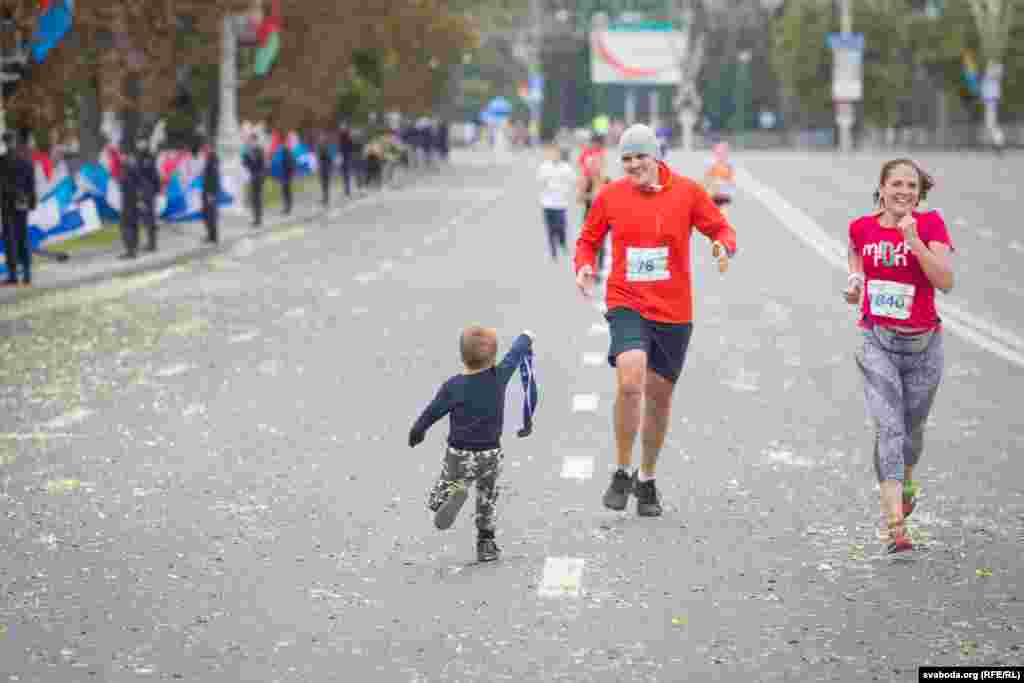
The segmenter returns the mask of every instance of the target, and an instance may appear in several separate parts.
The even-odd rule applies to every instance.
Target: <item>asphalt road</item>
[[[404,190],[381,193],[322,223],[282,229],[197,262],[31,300],[0,313],[0,680],[35,681],[811,681],[916,681],[920,664],[1022,664],[1024,618],[1021,382],[1024,328],[1021,236],[1014,193],[1024,157],[922,156],[939,183],[931,205],[943,208],[957,251],[946,373],[933,413],[920,473],[924,495],[912,519],[918,550],[894,559],[883,555],[866,411],[852,356],[857,336],[853,309],[841,301],[845,275],[826,256],[854,216],[868,211],[882,158],[779,152],[737,156],[746,173],[732,214],[741,250],[725,277],[714,268],[705,238],[695,236],[696,327],[658,474],[667,512],[655,520],[607,511],[599,504],[614,457],[610,416],[614,387],[601,311],[576,293],[567,258],[550,262],[536,199],[535,155],[456,154],[453,165]],[[518,439],[520,388],[509,384],[498,563],[477,565],[470,506],[447,532],[434,531],[424,503],[442,456],[446,424],[438,423],[416,450],[406,447],[408,428],[445,378],[459,371],[458,331],[473,321],[498,327],[502,352],[523,328],[535,331],[541,403],[532,437]],[[702,158],[674,154],[672,162],[699,174]]]

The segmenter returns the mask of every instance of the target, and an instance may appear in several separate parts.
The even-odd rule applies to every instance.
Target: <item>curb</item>
[[[17,290],[15,294],[8,297],[0,297],[0,306],[21,303],[53,293],[90,285],[119,278],[165,269],[224,251],[241,241],[312,223],[318,220],[329,219],[332,212],[337,211],[344,213],[377,196],[382,191],[402,191],[425,176],[419,172],[405,176],[406,182],[397,187],[378,190],[347,201],[344,205],[326,208],[320,207],[307,214],[288,217],[275,223],[266,223],[260,228],[250,228],[231,237],[221,240],[215,245],[198,244],[194,247],[173,253],[155,256],[143,263],[129,263],[119,268],[116,263],[112,268],[50,284]],[[117,249],[102,253],[115,253]]]

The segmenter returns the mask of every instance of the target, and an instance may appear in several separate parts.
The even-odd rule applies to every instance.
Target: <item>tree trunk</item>
[[[88,84],[79,100],[79,154],[81,163],[94,163],[99,157],[104,145],[103,135],[101,131],[102,119],[100,108],[98,84],[94,77],[88,79]]]

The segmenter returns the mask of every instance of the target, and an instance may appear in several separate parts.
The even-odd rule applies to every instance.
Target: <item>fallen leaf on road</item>
[[[980,577],[990,577],[993,575],[993,571],[988,568],[977,568],[976,571],[976,575]]]

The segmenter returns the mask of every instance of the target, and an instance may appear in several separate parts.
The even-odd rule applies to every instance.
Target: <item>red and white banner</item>
[[[657,30],[608,30],[610,31],[591,31],[591,79],[593,83],[600,83],[676,85],[680,82],[681,72],[679,65],[680,52],[684,44],[684,36],[680,31]]]

